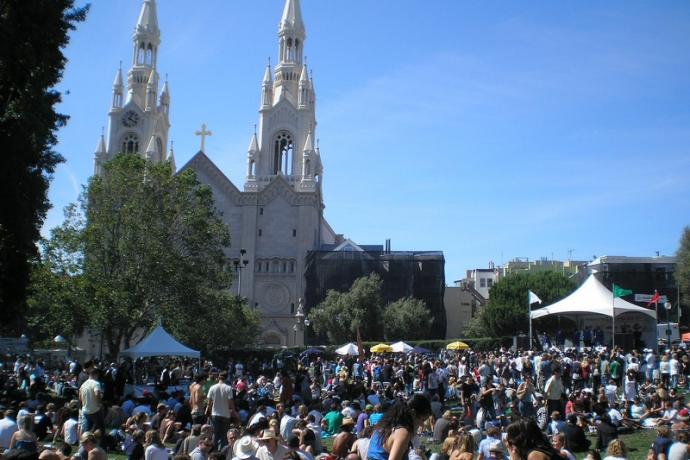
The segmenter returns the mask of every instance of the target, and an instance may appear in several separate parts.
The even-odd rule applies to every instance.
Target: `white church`
[[[203,151],[203,136],[207,133],[202,129],[202,149],[180,170],[193,169],[201,182],[212,188],[217,208],[230,228],[232,246],[226,252],[237,272],[230,289],[262,312],[260,343],[276,346],[303,345],[305,320],[300,301],[306,289],[303,273],[307,253],[327,245],[342,250],[357,250],[356,245],[333,231],[325,219],[322,191],[323,169],[319,148],[316,142],[316,97],[313,83],[303,59],[306,36],[299,0],[286,0],[278,31],[279,59],[274,69],[267,65],[261,87],[258,128],[251,138],[247,154],[246,178],[243,186],[234,185]],[[157,54],[161,42],[155,0],[144,0],[133,36],[133,56],[125,91],[121,69],[117,72],[114,83],[107,135],[100,138],[95,154],[95,174],[99,173],[104,162],[121,152],[143,155],[154,161],[170,161],[175,166],[172,147],[167,155],[170,97],[167,81],[159,92],[159,76],[157,70]]]

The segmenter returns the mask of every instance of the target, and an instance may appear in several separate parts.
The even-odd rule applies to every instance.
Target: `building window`
[[[291,303],[290,312],[292,314],[296,313],[295,312],[295,304],[293,303]]]
[[[262,206],[259,210],[259,214],[262,215],[264,214],[264,210]]]
[[[258,236],[261,237],[262,235],[262,229],[258,229]]]
[[[294,273],[295,269],[295,263],[296,262],[292,261],[290,263],[290,273]]]
[[[122,153],[139,153],[139,147],[138,140],[137,136],[133,134],[128,134],[124,139],[122,145]]]
[[[297,233],[296,229],[293,229],[292,232],[292,236],[295,237],[296,237]]]
[[[493,284],[493,280],[491,279],[487,279],[487,287],[490,288],[491,288]]]
[[[481,288],[485,288],[486,286],[486,278],[480,278],[480,286]]]
[[[274,174],[278,174],[281,173],[285,175],[289,175],[293,157],[293,142],[291,134],[285,131],[281,131],[276,137],[274,143]]]

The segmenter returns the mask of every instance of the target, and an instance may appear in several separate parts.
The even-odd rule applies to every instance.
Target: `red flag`
[[[661,297],[656,289],[655,292],[652,298],[648,303],[647,306],[651,306],[653,304],[657,305],[661,298]]]

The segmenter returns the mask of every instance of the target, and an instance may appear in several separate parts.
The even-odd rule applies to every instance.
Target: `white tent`
[[[335,350],[336,353],[340,355],[348,355],[355,356],[359,354],[358,346],[352,343],[348,343],[344,345]]]
[[[126,350],[120,352],[120,356],[135,359],[148,356],[180,356],[200,359],[200,352],[187,347],[176,340],[159,325],[148,336],[144,338],[136,345]]]
[[[414,349],[413,348],[413,347],[409,345],[402,341],[400,341],[391,345],[393,352],[400,353],[407,353]]]
[[[534,319],[555,314],[567,316],[574,316],[585,319],[592,315],[604,315],[613,319],[615,310],[615,323],[620,324],[616,329],[616,333],[620,332],[625,322],[618,320],[622,316],[628,319],[627,324],[637,319],[633,326],[642,330],[643,338],[649,346],[656,341],[656,329],[657,315],[655,310],[647,309],[626,301],[619,297],[614,299],[612,292],[603,285],[594,275],[590,275],[580,287],[569,296],[553,304],[530,312],[531,318]]]

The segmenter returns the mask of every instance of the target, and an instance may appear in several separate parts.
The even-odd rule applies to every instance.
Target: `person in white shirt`
[[[207,409],[207,415],[211,416],[212,423],[214,430],[213,441],[219,451],[227,444],[227,438],[226,434],[230,426],[231,418],[239,419],[235,409],[232,387],[224,383],[228,375],[226,370],[219,373],[218,382],[209,388],[207,398],[208,402]]]
[[[96,368],[92,368],[89,374],[89,378],[79,387],[79,400],[81,404],[81,432],[94,432],[99,429],[103,434],[105,430],[101,401],[103,394],[102,387],[100,381],[100,370]]]
[[[146,443],[145,456],[145,460],[168,460],[169,456],[168,452],[165,446],[162,442],[159,435],[158,431],[154,430],[150,430],[145,434]]]
[[[670,372],[671,388],[677,388],[680,371],[680,363],[677,354],[673,353],[671,358],[669,361]]]
[[[16,414],[14,410],[9,410],[9,409],[4,412],[4,418],[0,420],[0,449],[8,449],[10,444],[11,439],[13,434],[18,431],[18,427],[15,418],[16,418]]]

